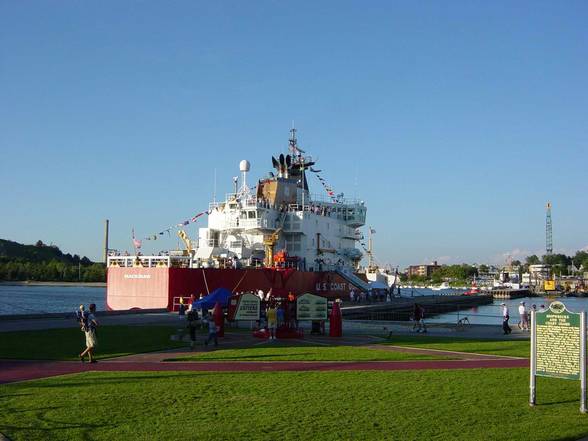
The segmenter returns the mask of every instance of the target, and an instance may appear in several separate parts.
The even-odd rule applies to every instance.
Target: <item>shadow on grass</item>
[[[558,401],[553,401],[539,402],[535,405],[538,407],[551,406],[560,405],[558,404],[578,403],[579,406],[579,398],[575,398],[577,399],[562,400]]]
[[[67,380],[59,383],[57,379],[38,380],[33,383],[27,384],[36,388],[44,389],[59,388],[84,387],[94,387],[98,385],[108,385],[136,383],[140,383],[152,380],[165,379],[184,378],[191,375],[206,376],[218,376],[218,373],[212,372],[183,372],[171,373],[171,370],[169,375],[149,375],[147,370],[145,376],[131,375],[125,375],[123,371],[119,373],[115,373],[106,371],[95,371],[90,374],[100,374],[99,378],[92,376],[85,381],[67,381],[72,378],[89,374],[84,372],[80,373],[69,374],[64,378]],[[114,374],[111,377],[103,376],[103,374]],[[15,385],[19,385],[17,382]]]

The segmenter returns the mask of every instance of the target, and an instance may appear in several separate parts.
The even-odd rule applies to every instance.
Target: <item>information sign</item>
[[[296,299],[297,311],[297,320],[310,320],[314,321],[327,319],[327,310],[328,306],[327,299],[323,297],[308,293],[300,296]]]
[[[565,305],[560,302],[553,302],[547,311],[539,312],[531,311],[531,346],[530,405],[534,406],[536,401],[535,388],[535,377],[539,376],[561,378],[575,380],[581,380],[581,412],[586,413],[586,312],[576,313],[568,311]]]
[[[234,320],[259,320],[260,316],[260,298],[256,295],[249,293],[245,293],[241,295],[240,294]]]
[[[580,314],[567,311],[564,304],[560,302],[554,302],[546,312],[540,312],[536,314],[536,343],[537,347],[536,362],[536,375],[576,380],[580,378]]]

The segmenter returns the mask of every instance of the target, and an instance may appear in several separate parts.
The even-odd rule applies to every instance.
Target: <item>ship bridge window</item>
[[[248,211],[248,218],[251,219],[255,219],[256,217],[256,211]]]

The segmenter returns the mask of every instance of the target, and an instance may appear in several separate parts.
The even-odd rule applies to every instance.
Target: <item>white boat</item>
[[[448,289],[450,289],[450,286],[448,282],[444,282],[437,286],[431,287],[431,290],[438,291]]]

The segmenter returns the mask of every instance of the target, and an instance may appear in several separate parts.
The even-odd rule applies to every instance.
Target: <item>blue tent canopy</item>
[[[214,291],[208,295],[200,299],[193,304],[196,309],[212,309],[218,301],[223,308],[228,307],[228,301],[232,294],[228,289],[224,288],[219,288]]]

